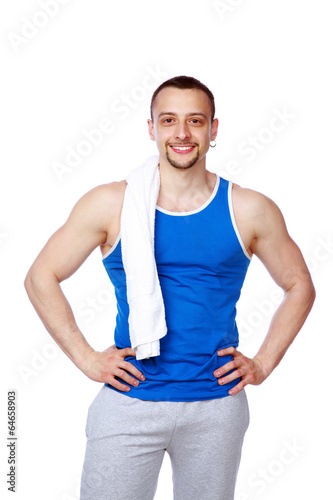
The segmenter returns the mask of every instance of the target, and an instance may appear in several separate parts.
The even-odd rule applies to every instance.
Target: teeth
[[[179,147],[175,146],[174,149],[181,150],[187,150],[192,149],[193,146],[183,147]]]

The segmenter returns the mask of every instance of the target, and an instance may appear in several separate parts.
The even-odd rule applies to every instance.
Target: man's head
[[[209,89],[193,77],[180,76],[171,79],[161,84],[154,92],[151,103],[151,117],[148,121],[148,127],[150,138],[155,141],[160,155],[160,162],[169,164],[178,169],[188,169],[197,164],[205,165],[205,157],[209,149],[210,142],[216,138],[218,126],[218,120],[214,118],[215,112],[214,96]]]

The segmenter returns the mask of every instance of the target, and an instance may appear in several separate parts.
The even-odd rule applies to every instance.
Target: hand
[[[116,379],[116,376],[136,388],[139,384],[138,378],[144,382],[145,378],[144,375],[131,363],[124,360],[125,357],[130,356],[135,356],[135,352],[132,348],[118,349],[114,345],[102,352],[92,351],[88,354],[87,364],[88,368],[83,372],[92,380],[99,382],[107,383],[119,390],[127,392],[131,389]],[[132,374],[135,378],[134,378],[129,374]]]
[[[214,372],[214,376],[218,378],[218,382],[221,386],[238,378],[242,379],[238,384],[229,391],[229,395],[234,395],[241,391],[247,384],[258,385],[262,383],[266,379],[268,375],[265,375],[261,361],[256,357],[252,359],[248,358],[238,351],[233,347],[228,347],[230,348],[223,349],[217,352],[218,356],[232,355],[234,359],[221,367]],[[224,377],[222,376],[232,370],[235,370],[230,374]]]

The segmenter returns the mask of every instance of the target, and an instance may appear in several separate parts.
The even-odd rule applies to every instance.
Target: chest
[[[215,272],[229,266],[245,257],[236,234],[228,210],[214,215],[208,210],[196,214],[180,216],[171,216],[157,211],[155,223],[155,258],[160,270],[163,271],[163,266],[168,267],[173,266],[177,269],[185,269],[205,267]]]

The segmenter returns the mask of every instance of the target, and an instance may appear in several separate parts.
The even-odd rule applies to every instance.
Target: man
[[[148,126],[150,138],[156,143],[159,154],[160,189],[157,201],[155,227],[155,257],[165,308],[167,335],[162,339],[160,356],[137,360],[129,338],[125,275],[122,263],[120,231],[120,219],[127,182],[123,180],[94,188],[78,201],[65,224],[51,237],[29,270],[25,283],[29,297],[50,334],[75,365],[92,380],[105,383],[89,409],[86,432],[88,440],[81,487],[81,500],[92,500],[148,500],[154,498],[159,472],[165,451],[169,453],[173,470],[174,498],[180,500],[232,500],[244,437],[249,421],[248,409],[244,386],[261,384],[279,363],[309,314],[315,297],[313,284],[300,250],[289,236],[281,212],[273,202],[262,194],[237,186],[206,170],[206,153],[219,132],[213,95],[207,87],[192,77],[177,77],[164,83],[154,92]],[[71,309],[60,288],[60,282],[72,275],[98,245],[101,249],[104,265],[115,288],[118,304],[115,344],[102,352],[96,352],[87,342],[77,326]],[[235,320],[235,307],[252,255],[257,255],[275,281],[285,292],[283,301],[273,317],[266,337],[256,356],[251,360],[237,350],[238,336]]]

